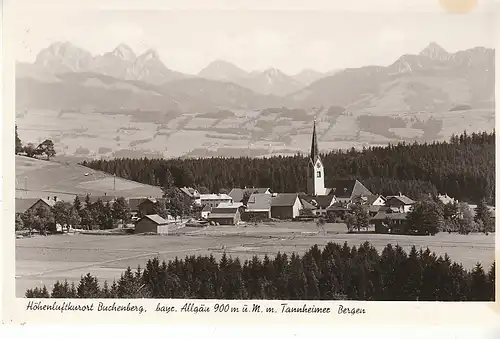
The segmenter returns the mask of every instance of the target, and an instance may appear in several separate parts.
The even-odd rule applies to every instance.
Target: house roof
[[[361,195],[354,197],[355,200],[359,200],[363,201],[366,205],[372,205],[378,198],[382,198],[385,202],[385,198],[383,196],[375,194],[371,194],[373,195]]]
[[[451,197],[446,194],[444,195],[438,195],[437,198],[444,204],[454,203],[458,201],[457,200]]]
[[[208,205],[204,205],[204,208],[203,206],[202,212],[210,212],[212,209],[212,207]]]
[[[316,207],[319,207],[325,209],[332,205],[334,201],[334,196],[330,195],[319,195],[315,196],[307,195],[299,195],[299,198],[303,201],[305,201],[312,205]]]
[[[302,205],[303,209],[312,210],[316,210],[317,208],[317,207],[308,201],[304,199],[300,198]]]
[[[234,188],[227,194],[232,197],[234,202],[239,202],[243,199],[245,192],[249,192],[251,194],[257,193],[259,194],[263,194],[267,192],[270,192],[270,188]]]
[[[332,183],[332,187],[329,193],[337,197],[342,198],[347,198],[351,199],[356,196],[363,195],[373,195],[362,183],[357,180],[353,179],[347,180],[336,180]]]
[[[406,205],[410,205],[415,203],[415,201],[404,195],[397,195],[395,196],[391,196],[387,197],[387,201],[392,200],[390,199],[395,199]]]
[[[33,205],[39,201],[41,201],[47,205],[49,207],[53,206],[55,203],[54,201],[37,198],[28,198],[24,199],[15,199],[15,213],[23,213],[30,209]]]
[[[247,204],[247,211],[264,210],[270,210],[271,205],[272,195],[263,193],[255,193],[250,196],[248,201]]]
[[[232,200],[234,199],[230,196],[226,194],[200,194],[200,199],[203,200]]]
[[[278,195],[272,198],[271,202],[271,206],[274,207],[292,206],[295,204],[297,197],[298,199],[298,194],[296,193],[279,193]]]
[[[208,217],[208,219],[215,219],[230,218],[234,218],[235,216],[235,214],[231,213],[211,213]]]
[[[407,213],[387,213],[380,211],[382,212],[378,212],[373,218],[372,216],[372,220],[383,220],[387,219],[396,220],[406,220],[407,216]]]
[[[371,212],[379,212],[383,206],[377,205],[370,205],[368,209],[370,213]]]
[[[239,208],[243,206],[243,203],[239,202],[222,202],[218,204],[216,208]]]
[[[181,187],[183,188],[179,188],[179,190],[191,198],[194,198],[199,196],[199,193],[194,188],[190,187]]]
[[[156,214],[152,214],[154,215],[148,215],[144,216],[141,220],[145,218],[150,220],[159,225],[161,225],[169,223],[170,222],[166,220],[160,216]]]
[[[141,202],[145,200],[145,198],[130,198],[129,200],[128,198],[128,203],[129,207],[132,211],[137,210]]]

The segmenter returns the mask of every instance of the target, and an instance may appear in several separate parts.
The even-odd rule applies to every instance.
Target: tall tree
[[[131,212],[127,202],[124,197],[118,197],[114,203],[112,207],[112,210],[113,218],[119,220],[122,225],[127,224],[130,220],[131,216]]]
[[[437,203],[429,201],[418,201],[414,206],[412,210],[407,215],[407,220],[410,232],[411,230],[420,234],[429,234],[433,235],[439,232],[440,229],[442,229],[444,220],[442,210]]]
[[[38,146],[36,150],[37,154],[42,155],[40,154],[44,154],[47,156],[47,160],[50,160],[50,157],[52,157],[56,155],[56,152],[54,148],[54,144],[52,140],[47,139],[38,145]]]

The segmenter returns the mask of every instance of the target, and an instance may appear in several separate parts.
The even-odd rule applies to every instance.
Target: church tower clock
[[[317,141],[316,130],[316,121],[314,121],[313,130],[311,150],[310,157],[308,163],[307,176],[307,193],[314,196],[319,195],[325,195],[326,191],[324,181],[324,167],[322,161],[320,157],[319,152]]]

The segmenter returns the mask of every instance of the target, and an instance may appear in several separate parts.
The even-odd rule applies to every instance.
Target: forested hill
[[[475,203],[484,197],[490,203],[494,203],[495,181],[495,132],[490,133],[464,134],[452,137],[449,142],[437,142],[430,144],[400,144],[383,147],[373,147],[358,151],[354,149],[332,151],[322,156],[325,167],[326,187],[330,187],[332,181],[336,179],[353,178],[360,179],[372,192],[387,195],[402,192],[413,198],[418,198],[420,194],[428,194],[445,193],[460,200]],[[235,187],[269,187],[278,192],[306,192],[306,180],[307,156],[296,155],[291,157],[250,158],[246,157],[236,158],[162,159],[130,159],[96,160],[89,162],[83,162],[83,165],[147,184],[166,186],[190,186],[214,192]]]

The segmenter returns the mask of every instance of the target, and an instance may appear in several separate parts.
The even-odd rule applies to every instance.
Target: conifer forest
[[[387,245],[380,254],[368,241],[358,247],[329,242],[322,250],[316,244],[302,255],[279,253],[272,259],[265,255],[262,260],[256,256],[243,262],[226,254],[218,261],[212,256],[189,256],[182,260],[177,258],[168,262],[161,262],[156,258],[148,260],[144,268],[139,267],[134,271],[129,268],[123,273],[118,281],[99,283],[98,279],[90,274],[83,276],[78,285],[57,281],[49,293],[47,287],[26,290],[25,297],[30,298],[168,298],[205,299],[333,300],[420,301],[494,301],[495,289],[495,264],[486,270],[478,263],[470,272],[451,260],[447,255],[438,257],[428,249],[417,251],[414,245],[408,253],[400,246]]]
[[[448,142],[418,143],[400,143],[383,147],[372,147],[361,150],[334,150],[322,155],[326,176],[325,184],[328,188],[335,179],[359,179],[374,193],[386,195],[402,192],[408,196],[416,199],[423,194],[447,194],[461,201],[477,203],[483,198],[490,204],[494,204],[495,180],[495,133],[475,133],[469,134],[465,133],[453,137]],[[217,192],[224,189],[229,190],[234,187],[268,187],[277,192],[306,192],[306,173],[308,156],[298,154],[294,156],[275,156],[267,158],[221,158],[133,159],[127,158],[104,160],[83,161],[83,165],[142,183],[167,187],[171,186],[205,188],[212,192]]]

